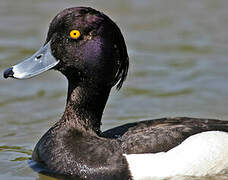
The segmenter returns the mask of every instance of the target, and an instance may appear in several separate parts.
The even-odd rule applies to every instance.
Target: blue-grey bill
[[[4,72],[4,76],[5,78],[10,77],[18,79],[23,79],[30,78],[48,70],[52,68],[58,64],[60,60],[56,60],[54,56],[52,55],[51,51],[50,42],[48,42],[45,46],[41,47],[34,55],[20,63],[8,69]]]

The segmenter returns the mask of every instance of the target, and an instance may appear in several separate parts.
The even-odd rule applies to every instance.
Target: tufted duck
[[[111,89],[114,85],[120,89],[127,75],[129,62],[127,50],[124,39],[118,26],[108,17],[102,13],[88,7],[68,8],[59,13],[51,22],[46,41],[42,47],[31,57],[5,71],[4,78],[10,77],[20,79],[29,78],[51,69],[58,70],[68,78],[68,90],[66,107],[62,117],[56,124],[47,131],[37,144],[33,152],[32,159],[42,168],[41,172],[59,176],[78,178],[82,179],[117,180],[137,179],[153,177],[165,177],[177,175],[184,175],[203,176],[222,172],[228,165],[228,121],[182,117],[178,118],[165,118],[138,122],[127,124],[102,132],[100,130],[102,114]]]

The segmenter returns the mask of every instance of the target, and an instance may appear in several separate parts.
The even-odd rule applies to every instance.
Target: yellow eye
[[[73,39],[78,39],[80,36],[80,31],[78,30],[72,30],[70,33],[70,37]]]

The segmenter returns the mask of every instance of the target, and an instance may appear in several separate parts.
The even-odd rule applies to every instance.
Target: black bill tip
[[[14,73],[13,71],[13,67],[10,68],[4,71],[4,75],[3,73],[4,78],[13,77]]]

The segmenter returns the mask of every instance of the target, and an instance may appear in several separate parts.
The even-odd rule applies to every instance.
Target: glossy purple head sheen
[[[107,86],[113,86],[118,83],[117,88],[120,88],[127,75],[128,67],[128,56],[125,42],[120,30],[114,22],[105,15],[91,8],[83,7],[67,9],[59,13],[53,20],[50,26],[46,43],[51,41],[51,48],[53,56],[58,60],[60,60],[59,64],[55,68],[63,73],[68,79],[68,80],[75,81],[80,84],[81,83],[93,84]],[[81,35],[78,39],[72,39],[69,34],[71,30],[79,30]]]

